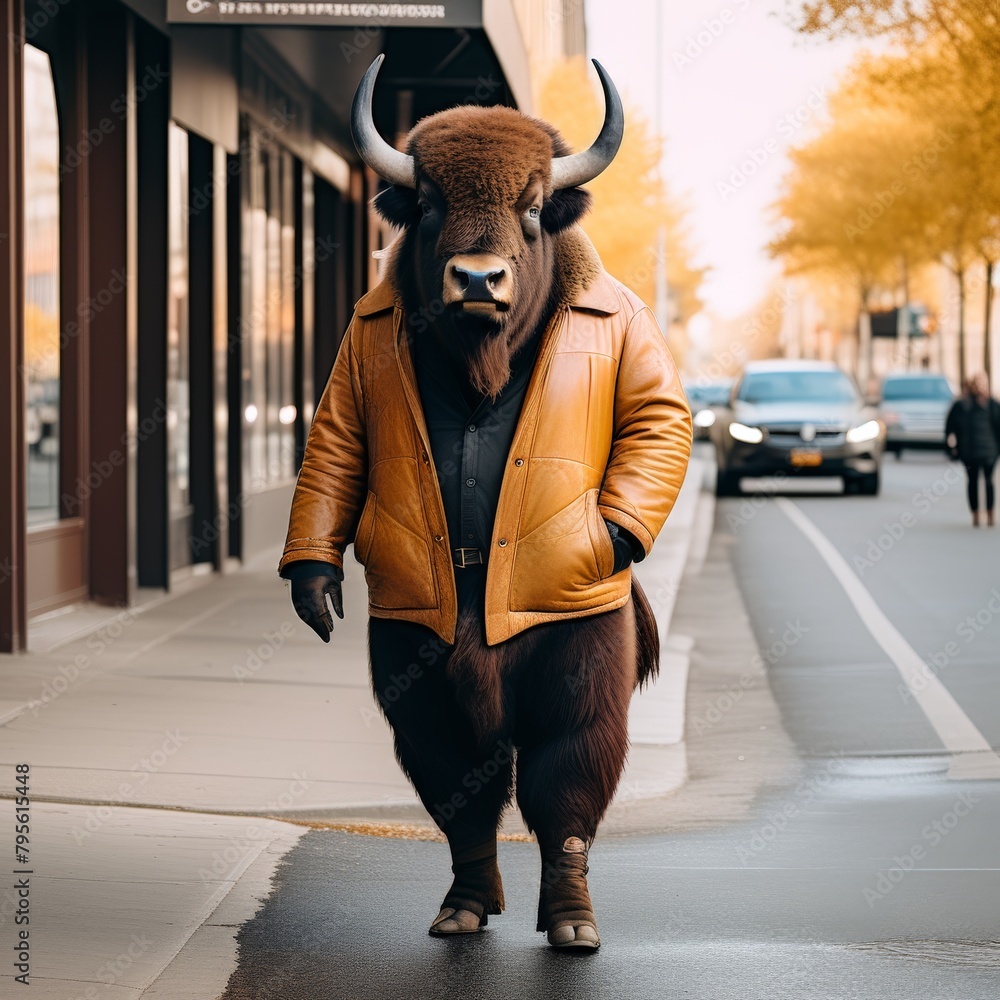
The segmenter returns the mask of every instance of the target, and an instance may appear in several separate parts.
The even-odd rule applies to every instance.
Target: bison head
[[[375,79],[384,56],[378,56],[366,73],[355,96],[352,118],[353,137],[361,157],[388,185],[374,201],[376,210],[389,222],[404,229],[392,262],[398,287],[418,330],[430,327],[448,352],[462,364],[474,389],[495,398],[510,377],[510,360],[553,311],[560,295],[558,240],[587,210],[590,195],[579,188],[602,172],[613,160],[623,137],[623,112],[619,95],[603,67],[594,60],[605,93],[606,115],[600,135],[588,150],[574,155],[552,127],[507,107],[459,106],[422,119],[409,134],[406,153],[393,148],[375,130],[371,108]]]

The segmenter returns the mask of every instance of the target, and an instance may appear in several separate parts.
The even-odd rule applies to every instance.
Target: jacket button
[[[443,541],[443,535],[439,534],[438,534],[434,536],[434,541],[439,542]]]
[[[506,538],[501,538],[498,543],[500,547],[505,547],[508,543]]]
[[[422,454],[422,461],[427,464],[429,460],[428,455],[425,450]]]
[[[524,462],[525,461],[521,458],[517,458],[516,460],[515,458],[515,466],[519,467],[523,466]]]

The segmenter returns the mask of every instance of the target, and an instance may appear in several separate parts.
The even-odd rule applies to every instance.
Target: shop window
[[[30,44],[24,47],[24,243],[25,278],[24,297],[24,350],[27,519],[31,526],[59,519],[60,382],[60,265],[59,126],[52,71],[48,55]]]
[[[296,418],[294,369],[296,268],[295,264],[294,159],[289,152],[264,141],[252,130],[245,146],[247,161],[245,179],[243,265],[244,288],[243,309],[239,324],[242,343],[242,394],[246,482],[251,491],[294,478],[295,469],[294,427]]]
[[[168,485],[171,513],[175,516],[186,513],[190,503],[190,425],[189,296],[188,198],[189,186],[189,147],[187,131],[170,122],[168,138],[169,176],[168,199],[168,228],[167,363],[166,372],[168,447]]]

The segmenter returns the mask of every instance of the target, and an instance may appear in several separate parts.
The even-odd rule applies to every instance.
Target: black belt
[[[477,548],[464,547],[466,548],[457,548],[453,550],[453,559],[454,565],[458,568],[464,568],[471,565],[480,565],[484,562],[481,550]]]

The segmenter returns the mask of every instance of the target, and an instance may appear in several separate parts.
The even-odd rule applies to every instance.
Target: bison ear
[[[541,217],[541,223],[545,230],[551,234],[556,234],[577,222],[591,207],[591,194],[585,190],[577,187],[557,190],[543,206]]]
[[[378,214],[390,224],[397,227],[404,227],[417,220],[419,216],[418,207],[418,196],[416,191],[396,185],[388,185],[383,188],[372,201],[373,206]]]

